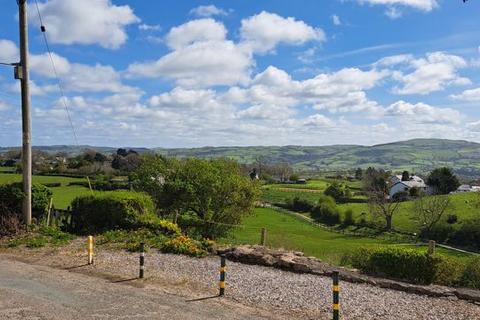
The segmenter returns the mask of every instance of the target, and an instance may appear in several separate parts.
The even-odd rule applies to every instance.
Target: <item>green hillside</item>
[[[317,146],[266,146],[181,148],[175,149],[158,148],[150,150],[143,148],[132,148],[140,152],[154,151],[163,155],[179,157],[198,157],[202,158],[223,157],[231,158],[243,163],[251,163],[260,158],[266,163],[289,162],[296,170],[305,171],[326,171],[349,170],[358,167],[364,168],[371,166],[399,171],[404,169],[418,173],[426,173],[436,167],[443,166],[452,167],[458,175],[469,177],[480,177],[480,143],[456,140],[428,139],[416,139],[412,140],[371,146],[347,145]],[[69,146],[36,147],[36,149],[51,153],[62,152],[69,154],[77,154],[86,149],[95,149],[100,152],[109,153],[115,152],[117,148],[84,146],[77,147]],[[12,148],[0,148],[0,153],[7,151]]]

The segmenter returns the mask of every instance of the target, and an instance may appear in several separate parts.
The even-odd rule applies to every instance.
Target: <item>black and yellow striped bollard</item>
[[[144,243],[140,243],[140,257],[139,261],[140,265],[139,272],[139,277],[140,279],[144,278],[145,262],[145,245]]]
[[[340,305],[339,302],[339,272],[334,270],[333,275],[333,320],[339,320]]]
[[[224,296],[225,292],[225,288],[226,270],[226,259],[224,255],[222,255],[220,256],[221,260],[220,272],[219,291],[219,296]]]

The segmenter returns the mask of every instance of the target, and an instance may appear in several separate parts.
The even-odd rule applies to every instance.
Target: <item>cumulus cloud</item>
[[[426,58],[412,59],[408,56],[402,56],[390,57],[391,62],[397,59],[396,63],[408,63],[408,68],[413,69],[413,72],[405,71],[394,72],[394,79],[400,82],[402,86],[394,88],[394,93],[401,94],[419,94],[424,95],[436,91],[443,90],[445,87],[453,85],[464,85],[472,83],[469,79],[459,75],[458,71],[467,66],[467,62],[462,57],[454,55],[450,55],[442,52],[427,53]]]
[[[307,126],[316,127],[332,127],[334,126],[334,122],[332,120],[321,114],[315,114],[308,117],[303,121],[303,125]]]
[[[215,41],[224,41],[226,37],[227,31],[223,24],[219,23],[212,19],[201,19],[199,20],[193,20],[181,25],[177,27],[173,27],[166,36],[166,42],[169,47],[173,49],[180,49],[189,46],[196,42]]]
[[[128,37],[125,29],[128,25],[140,22],[140,20],[128,5],[118,6],[114,5],[110,0],[85,0],[81,1],[73,0],[48,0],[38,4],[50,40],[55,43],[66,44],[82,44],[86,45],[97,44],[105,48],[116,49],[126,42]],[[32,18],[32,23],[39,24],[38,19]],[[34,10],[29,16],[36,17]]]
[[[5,102],[0,100],[0,111],[4,111],[11,108],[10,104],[9,104]]]
[[[228,12],[215,6],[216,5],[202,5],[195,8],[190,11],[190,14],[195,15],[199,17],[205,17],[220,16],[224,16],[228,15]]]
[[[462,117],[461,113],[456,110],[449,108],[442,108],[434,107],[424,103],[419,103],[413,104],[401,100],[394,103],[385,109],[385,115],[403,118],[407,121],[400,121],[407,126],[411,123],[409,122],[431,124],[459,124]]]
[[[262,11],[261,13],[242,20],[240,32],[241,37],[244,44],[256,52],[264,53],[273,50],[278,44],[283,43],[293,45],[300,45],[310,41],[317,41],[321,42],[327,40],[323,30],[319,28],[315,28],[310,26],[303,21],[297,20],[292,17],[285,18],[273,13]]]
[[[466,101],[471,102],[479,102],[480,100],[480,88],[476,88],[474,89],[466,90],[461,93],[457,95],[451,95],[450,97],[456,100]]]
[[[17,46],[13,41],[2,39],[0,39],[0,62],[7,63],[12,63],[19,62],[19,51]]]

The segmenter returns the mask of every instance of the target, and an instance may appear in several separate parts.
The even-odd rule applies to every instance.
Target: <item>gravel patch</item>
[[[331,278],[314,275],[297,274],[267,267],[248,265],[227,261],[227,282],[226,294],[228,298],[246,304],[268,308],[274,308],[299,314],[299,318],[329,318],[332,299]],[[340,287],[341,301],[341,311],[344,319],[386,319],[403,320],[424,319],[429,320],[472,319],[480,319],[480,305],[459,300],[455,297],[443,298],[435,298],[375,287],[367,284],[355,284],[343,282]],[[198,259],[177,255],[163,254],[150,251],[146,258],[146,277],[176,286],[180,289],[190,289],[200,296],[217,294],[219,257],[211,257]],[[131,277],[138,275],[138,254],[120,252],[100,251],[96,257],[96,268],[101,271]]]

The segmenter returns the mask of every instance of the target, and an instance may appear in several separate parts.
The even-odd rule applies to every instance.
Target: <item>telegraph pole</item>
[[[20,61],[16,73],[20,79],[21,83],[22,120],[22,161],[23,183],[23,190],[25,194],[22,207],[24,221],[27,226],[31,224],[32,214],[31,202],[32,196],[32,161],[31,138],[30,96],[29,83],[28,41],[27,1],[28,0],[17,0],[19,8],[20,51]]]

